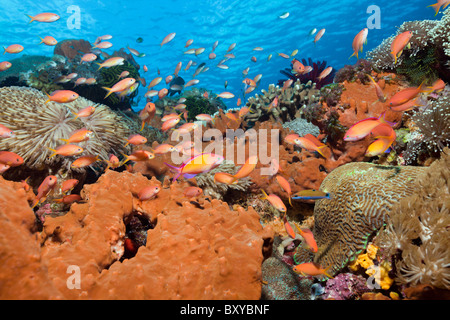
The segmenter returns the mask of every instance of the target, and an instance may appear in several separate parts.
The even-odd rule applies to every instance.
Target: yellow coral
[[[360,268],[358,267],[360,266],[365,269],[367,269],[371,267],[375,263],[372,261],[376,258],[377,250],[378,252],[378,247],[374,245],[370,244],[369,244],[366,250],[366,253],[360,254],[357,259],[350,263],[348,266],[352,271],[356,271]]]
[[[375,267],[371,267],[366,270],[366,274],[373,277],[380,288],[384,290],[388,290],[391,286],[392,285],[394,280],[389,277],[389,271],[393,269],[392,268],[389,262],[385,261],[380,264],[380,265]]]

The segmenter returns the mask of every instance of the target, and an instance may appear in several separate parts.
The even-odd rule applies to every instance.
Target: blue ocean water
[[[313,1],[247,0],[132,0],[128,1],[108,0],[81,0],[75,1],[55,0],[45,1],[13,0],[0,0],[0,46],[6,46],[13,43],[20,43],[26,48],[19,55],[5,54],[1,60],[11,59],[26,54],[52,55],[54,48],[40,44],[39,36],[51,35],[59,41],[66,39],[84,39],[93,43],[98,36],[111,34],[113,47],[104,51],[110,53],[128,45],[146,55],[135,60],[142,66],[147,65],[149,72],[143,74],[148,84],[156,75],[159,68],[163,77],[173,73],[178,62],[182,61],[183,67],[179,74],[186,82],[191,79],[196,67],[183,71],[190,58],[198,63],[205,62],[210,69],[196,77],[200,82],[197,86],[219,93],[225,91],[233,92],[236,97],[225,101],[228,107],[235,107],[237,98],[242,96],[244,85],[242,71],[250,66],[248,77],[252,78],[258,74],[264,75],[257,90],[246,97],[251,96],[281,79],[286,79],[279,71],[290,66],[291,59],[283,59],[277,53],[291,54],[293,50],[298,49],[296,59],[311,58],[315,61],[326,60],[328,65],[336,69],[356,62],[356,58],[351,58],[353,37],[363,28],[369,27],[368,42],[362,55],[380,44],[383,39],[393,34],[404,21],[441,18],[442,13],[435,17],[433,9],[426,7],[436,2],[432,0],[420,1],[386,0],[368,1],[333,1],[317,0]],[[61,19],[53,23],[30,23],[26,14],[35,15],[42,12],[52,12],[60,15]],[[237,43],[232,53],[237,57],[226,61],[230,69],[224,70],[216,66],[232,43]],[[198,56],[184,54],[187,39],[195,40],[190,48],[205,47],[206,51]],[[314,27],[318,30],[325,28],[326,32],[316,45],[308,34]],[[165,35],[176,32],[175,38],[163,47],[159,46]],[[215,51],[217,57],[213,60],[207,59],[215,40],[219,43]],[[287,12],[289,16],[283,20],[279,16]],[[262,47],[264,51],[253,51],[253,47]],[[163,80],[156,88],[160,89],[165,85]],[[147,91],[141,87],[139,94],[143,95]],[[257,62],[250,61],[252,56],[257,57]],[[143,39],[142,43],[135,42],[138,37]],[[144,108],[143,99],[138,109]],[[229,87],[223,88],[226,80]],[[274,56],[267,62],[269,54]]]

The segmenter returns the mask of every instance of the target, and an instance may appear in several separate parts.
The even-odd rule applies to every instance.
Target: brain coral
[[[422,284],[427,284],[443,289],[450,290],[450,241],[450,227],[450,197],[449,193],[450,183],[450,156],[444,153],[441,159],[435,162],[421,175],[417,179],[417,190],[414,194],[400,200],[392,209],[386,228],[379,236],[381,244],[386,251],[386,255],[394,257],[397,282],[411,286]],[[444,152],[450,153],[450,149],[445,148]]]
[[[73,204],[66,215],[54,218],[46,216],[44,228],[39,238],[33,235],[21,240],[33,255],[17,255],[14,275],[0,263],[0,285],[3,279],[15,278],[15,274],[39,274],[42,282],[34,281],[24,288],[23,281],[11,281],[9,290],[0,290],[0,297],[10,300],[12,292],[14,299],[40,297],[52,288],[51,295],[72,299],[259,299],[261,294],[261,267],[264,249],[273,237],[273,231],[269,227],[262,228],[258,213],[251,208],[246,211],[242,208],[230,210],[228,204],[217,200],[207,201],[201,198],[194,204],[181,196],[188,183],[163,184],[154,178],[150,180],[140,174],[108,170],[95,184],[85,185],[81,193],[87,203]],[[121,261],[125,250],[124,245],[127,225],[134,216],[148,219],[153,226],[147,233],[146,245],[139,248],[135,256]],[[149,184],[163,187],[155,199],[142,202],[137,199],[138,192]],[[67,282],[69,275],[67,271],[70,265],[80,267],[80,289],[68,288]],[[18,201],[23,207],[28,202],[19,194],[19,198],[9,197],[7,201]],[[0,234],[7,233],[6,226],[0,225]],[[0,219],[2,210],[8,204],[0,204]],[[20,217],[15,219],[18,224],[22,221]],[[28,205],[28,215],[33,215]],[[0,183],[0,194],[3,187]]]
[[[54,149],[64,143],[61,138],[67,139],[73,131],[85,127],[95,133],[88,141],[78,144],[84,149],[83,155],[99,155],[99,159],[108,159],[108,153],[123,151],[124,139],[129,133],[128,127],[122,122],[120,117],[113,112],[105,105],[97,104],[94,114],[87,118],[76,118],[73,114],[86,107],[94,104],[90,101],[81,97],[70,103],[60,104],[53,102],[44,104],[47,99],[43,93],[36,89],[23,87],[2,87],[0,91],[0,123],[6,126],[15,132],[15,137],[0,140],[0,150],[6,150],[14,152],[22,156],[25,161],[25,166],[32,169],[41,169],[46,166],[57,166],[68,170],[75,157],[63,157],[57,156],[47,159],[53,152],[46,148]]]
[[[419,167],[400,167],[375,165],[368,163],[350,163],[337,168],[326,177],[322,183],[320,189],[331,193],[334,198],[330,200],[326,199],[317,201],[315,205],[314,214],[315,223],[313,232],[320,250],[312,257],[313,261],[325,267],[330,267],[330,274],[334,275],[359,254],[365,247],[370,237],[385,224],[391,208],[401,199],[412,194],[415,190],[415,181],[418,175],[426,169]],[[299,261],[308,260],[307,253],[299,253]]]

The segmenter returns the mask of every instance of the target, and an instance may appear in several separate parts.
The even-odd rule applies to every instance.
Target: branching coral
[[[44,103],[47,99],[43,93],[35,89],[22,87],[5,87],[0,89],[0,122],[10,128],[16,133],[15,137],[0,140],[0,150],[6,150],[14,152],[22,156],[25,161],[24,165],[31,169],[41,169],[47,166],[54,166],[69,170],[74,157],[66,157],[58,156],[48,159],[52,152],[48,148],[54,149],[65,142],[59,139],[67,139],[76,130],[84,127],[93,132],[93,136],[87,141],[79,144],[84,150],[83,155],[98,155],[100,159],[108,159],[109,153],[124,151],[124,140],[130,133],[128,127],[122,122],[121,118],[104,105],[96,105],[95,113],[87,118],[76,118],[73,114],[86,107],[91,106],[92,102],[81,97],[70,103],[60,104],[54,102]]]
[[[448,169],[450,165],[450,149],[444,148],[444,154],[440,160],[436,161],[423,173],[417,179],[414,194],[402,199],[392,209],[385,229],[379,237],[379,246],[385,250],[385,255],[392,256],[395,263],[396,280],[400,283],[412,286],[419,284],[429,284],[439,288],[450,289],[450,253],[449,249],[450,201],[449,189],[450,185],[450,173]]]
[[[218,172],[224,172],[234,174],[238,171],[233,161],[225,160],[221,165],[214,169],[206,173],[197,176],[196,179],[198,186],[203,189],[203,193],[207,196],[211,196],[213,198],[221,200],[226,194],[229,190],[233,190],[244,191],[250,186],[252,182],[249,178],[239,179],[237,184],[233,184],[229,185],[222,183],[216,183],[214,180],[214,175]]]
[[[298,79],[292,86],[284,90],[278,86],[271,84],[267,91],[263,89],[261,95],[257,94],[253,97],[249,98],[245,106],[251,108],[252,112],[244,116],[244,120],[248,123],[254,123],[257,121],[263,121],[271,119],[275,121],[284,122],[293,120],[301,107],[313,103],[318,102],[319,98],[319,91],[311,81],[304,85]],[[274,107],[271,107],[271,103],[278,95],[278,106]]]

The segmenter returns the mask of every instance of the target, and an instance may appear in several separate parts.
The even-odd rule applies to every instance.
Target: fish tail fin
[[[42,44],[44,41],[45,40],[41,37],[38,38],[42,41],[38,44]]]
[[[289,194],[289,203],[291,207],[293,207],[291,199],[291,197]]]
[[[379,121],[382,123],[386,123],[390,125],[392,127],[396,125],[398,123],[387,121],[385,118],[385,116],[386,112],[383,112],[379,117]]]
[[[329,274],[329,269],[331,268],[331,264],[330,266],[326,268],[323,272],[324,275],[331,279],[335,278]]]
[[[4,49],[3,56],[6,52],[6,47],[3,46]]]
[[[122,162],[121,166],[122,166],[127,162],[129,161],[129,156],[123,153],[120,153],[124,156],[125,160]]]
[[[32,209],[34,209],[40,202],[40,200],[36,199],[33,200],[33,204],[31,208]]]
[[[36,20],[35,19],[33,16],[26,14],[25,13],[26,16],[30,18],[29,24],[30,23],[32,22]]]
[[[434,4],[427,6],[428,7],[426,8],[431,7],[435,10],[435,16],[439,13],[441,5],[440,5],[438,1],[436,4]]]
[[[356,55],[357,57],[358,53],[356,52],[355,52],[347,59],[350,59],[354,56]]]
[[[45,102],[44,104],[46,104],[52,100],[50,99],[51,97],[49,94],[44,91],[44,93],[48,98]]]
[[[393,50],[391,53],[394,57],[394,65],[398,64],[397,63],[397,56],[398,55],[394,54]]]
[[[268,197],[267,193],[262,189],[261,188],[261,191],[263,194],[264,195],[259,198],[262,200],[269,198]]]
[[[99,65],[99,67],[97,71],[101,69],[103,66],[103,65],[99,63],[95,63]]]
[[[324,145],[322,146],[321,146],[317,148],[317,152],[325,158],[327,159],[330,158],[331,154],[331,151],[329,147],[325,145]]]
[[[52,158],[53,157],[57,154],[57,151],[54,149],[47,147],[45,147],[54,153],[51,155],[50,156],[48,159]]]
[[[129,142],[128,142],[124,145],[125,148],[128,144],[129,146]]]
[[[105,97],[104,99],[106,99],[109,95],[113,93],[111,88],[106,87],[102,87],[103,89],[108,91],[108,92]]]
[[[67,145],[69,142],[69,140],[67,139],[61,139],[63,138],[59,139],[59,140],[64,141]]]

